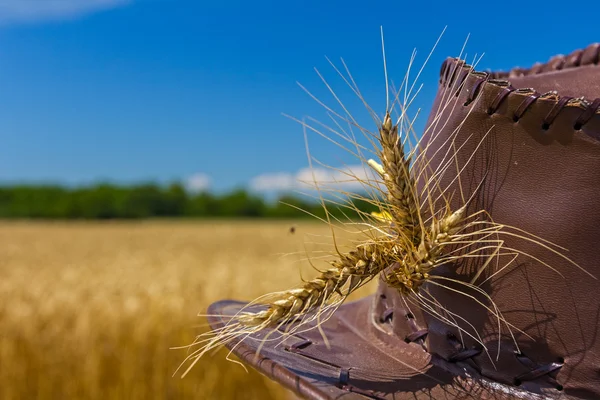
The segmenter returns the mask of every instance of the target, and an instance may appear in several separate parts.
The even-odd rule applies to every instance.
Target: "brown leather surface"
[[[596,66],[587,66],[574,69],[570,69],[552,72],[545,74],[526,76],[515,78],[510,78],[510,82],[514,87],[523,88],[535,88],[538,92],[543,93],[553,91],[557,91],[561,96],[584,97],[589,99],[593,99],[599,96],[597,91],[598,87],[592,83],[600,81],[600,69]],[[581,79],[575,79],[574,75],[583,75],[585,80]]]
[[[557,106],[561,98],[540,98],[533,103],[517,122],[513,116],[528,94],[513,91],[490,114],[490,106],[503,90],[503,84],[486,82],[480,88],[479,97],[467,107],[460,106],[440,119],[449,121],[446,130],[466,119],[456,138],[457,147],[465,143],[459,154],[459,165],[463,164],[486,132],[490,132],[471,167],[463,177],[472,192],[488,173],[477,207],[487,209],[496,222],[519,227],[567,248],[569,257],[595,276],[600,278],[600,208],[596,205],[600,191],[600,141],[600,117],[597,113],[579,131],[573,128],[585,107],[572,103],[559,110],[550,126],[544,127],[544,120]],[[600,314],[599,283],[567,263],[561,258],[522,240],[508,238],[505,245],[528,252],[556,267],[566,278],[561,277],[538,263],[529,261],[492,281],[486,289],[513,325],[534,337],[516,336],[521,351],[537,364],[565,361],[555,379],[567,394],[584,398],[600,398],[600,340],[598,336],[598,318]],[[574,88],[591,100],[600,96],[600,68],[596,64],[582,67],[549,72],[546,81],[568,87],[571,95],[577,94]],[[494,367],[484,355],[473,358],[480,367],[483,375],[509,383],[527,369],[514,355],[515,347],[504,334],[500,358]],[[445,306],[463,315],[466,307],[477,317],[469,319],[478,332],[484,332],[491,339],[497,331],[497,322],[481,309],[477,310],[468,299],[450,291],[431,288],[437,300]],[[444,340],[449,327],[426,315],[423,323],[428,326],[430,351],[445,357],[454,351]],[[540,93],[551,87],[540,84],[546,73],[510,79],[513,87],[533,87]],[[456,104],[464,104],[476,82],[476,76],[469,75]],[[541,378],[530,382],[523,382],[522,387],[559,386],[554,382]],[[456,274],[452,266],[444,274],[466,280],[470,278],[468,271]],[[441,181],[448,182],[454,177],[449,172]],[[475,343],[467,337],[464,344],[467,348]]]
[[[236,347],[234,351],[242,360],[301,396],[310,399],[461,399],[542,399],[546,397],[531,394],[518,389],[488,381],[468,379],[468,374],[474,372],[431,356],[418,345],[406,343],[402,338],[388,335],[378,335],[370,313],[373,298],[367,298],[341,307],[334,316],[322,325],[323,332],[330,342],[329,349],[318,330],[314,329],[287,339],[282,344],[276,334],[271,334],[262,347],[258,356],[256,351],[266,334],[260,334]],[[210,314],[234,315],[245,303],[223,301],[212,305],[209,309]],[[213,317],[209,320],[213,329],[222,326],[227,320]],[[343,378],[346,370],[348,378]]]
[[[489,350],[489,357],[473,339],[426,313],[414,304],[409,304],[395,291],[382,284],[374,296],[343,307],[322,326],[332,348],[327,348],[318,330],[307,331],[282,347],[271,341],[267,342],[256,359],[257,340],[248,340],[236,348],[235,353],[262,372],[307,398],[412,398],[450,399],[459,398],[573,398],[600,399],[600,341],[598,329],[600,313],[599,281],[590,277],[560,257],[521,239],[508,237],[505,245],[525,251],[555,267],[563,277],[531,259],[524,259],[483,286],[511,324],[528,335],[513,330],[520,349],[519,354],[505,326],[500,333],[501,343],[497,362],[498,322],[489,312],[467,297],[429,284],[428,289],[443,306],[466,319],[476,334],[480,334]],[[482,181],[482,189],[472,206],[488,211],[496,222],[516,226],[567,248],[569,257],[600,279],[600,208],[597,204],[600,194],[600,101],[591,102],[600,96],[600,68],[597,64],[597,47],[591,47],[554,60],[552,64],[494,74],[474,73],[458,60],[447,60],[442,68],[438,96],[432,110],[427,135],[440,134],[428,150],[433,155],[438,144],[458,130],[455,138],[459,163],[468,165],[461,177],[463,188],[471,194]],[[447,265],[437,269],[436,274],[468,281],[474,272],[470,265]],[[241,307],[240,303],[220,302],[211,306],[209,314],[230,313]],[[439,105],[449,97],[455,106],[449,107],[434,121]],[[443,184],[451,184],[455,171],[451,169],[441,179]],[[482,145],[471,162],[466,162],[481,139]],[[212,317],[211,326],[217,327],[224,322]],[[511,83],[490,79],[510,76]],[[585,96],[590,102],[568,98]],[[450,185],[450,191],[458,189],[456,182]],[[559,94],[546,94],[557,89]]]

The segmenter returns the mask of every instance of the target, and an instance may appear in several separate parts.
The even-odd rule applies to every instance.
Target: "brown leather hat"
[[[567,398],[600,399],[600,282],[571,265],[562,254],[547,251],[542,239],[537,243],[510,236],[505,239],[506,246],[531,256],[491,277],[481,286],[513,327],[513,338],[483,302],[447,287],[430,285],[427,290],[448,316],[461,316],[475,335],[462,334],[451,320],[432,315],[428,308],[413,305],[397,290],[382,281],[375,295],[340,307],[321,327],[293,335],[280,344],[276,341],[245,340],[233,349],[241,359],[303,397],[318,399],[422,399],[487,398],[510,399]],[[478,194],[474,203],[503,225],[514,226],[568,249],[568,257],[595,277],[600,277],[600,121],[600,44],[595,44],[566,56],[559,56],[529,69],[514,69],[508,72],[478,72],[459,59],[447,59],[442,66],[437,96],[428,122],[425,143],[435,135],[426,148],[433,169],[443,159],[439,150],[447,137],[453,140],[457,163],[466,166],[461,173],[462,190]],[[445,264],[437,273],[459,281],[470,281],[474,270]],[[245,304],[223,300],[210,306],[209,315],[233,315]],[[458,186],[455,170],[450,168],[440,175],[439,182],[452,190]],[[209,318],[214,330],[227,323],[227,318]],[[542,266],[542,261],[556,268],[564,277]],[[266,330],[255,335],[259,339],[270,333]],[[444,106],[452,96],[452,106]]]

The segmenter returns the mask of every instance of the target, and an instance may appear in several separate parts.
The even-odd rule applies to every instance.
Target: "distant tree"
[[[188,193],[180,183],[175,182],[167,186],[161,186],[151,183],[141,184],[133,186],[119,186],[107,183],[102,183],[87,187],[71,188],[48,185],[32,186],[20,185],[0,187],[0,218],[94,219],[140,218],[163,217],[235,217],[304,218],[313,215],[321,218],[325,218],[325,211],[319,202],[288,195],[284,195],[275,202],[267,202],[262,197],[242,189],[237,189],[221,195],[216,195],[208,192]],[[355,218],[359,215],[354,209],[333,204],[326,204],[329,214],[340,219]],[[373,207],[366,201],[353,201],[354,206],[366,212],[372,211]]]
[[[266,209],[265,201],[260,197],[249,194],[245,189],[238,189],[221,197],[221,205],[220,212],[222,216],[258,217],[264,216]]]
[[[123,206],[124,194],[117,188],[109,184],[102,184],[88,189],[79,190],[75,197],[72,210],[78,217],[88,219],[113,219],[123,217]]]
[[[187,202],[186,212],[185,214],[189,216],[199,217],[203,217],[218,216],[222,214],[221,209],[221,204],[220,200],[213,195],[207,192],[201,192],[190,197]]]
[[[182,184],[178,183],[173,183],[168,186],[165,193],[166,201],[166,215],[173,216],[184,216],[188,208],[188,204],[189,200],[188,196]]]

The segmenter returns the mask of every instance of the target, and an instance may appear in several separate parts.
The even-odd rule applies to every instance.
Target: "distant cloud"
[[[250,189],[261,192],[270,191],[287,191],[299,189],[315,188],[315,181],[322,188],[347,190],[352,191],[364,188],[363,184],[358,180],[370,180],[374,179],[373,173],[368,166],[360,165],[349,165],[351,166],[339,167],[339,171],[322,167],[306,168],[301,169],[295,173],[287,173],[283,172],[269,173],[257,176],[250,181]]]
[[[251,180],[250,186],[253,190],[260,191],[285,191],[293,189],[295,187],[296,183],[295,179],[293,175],[289,173],[270,173],[266,174],[260,175]]]
[[[192,192],[200,192],[205,191],[209,189],[211,185],[211,181],[210,177],[206,174],[202,173],[196,173],[188,178],[185,185],[187,189]]]
[[[129,3],[134,0],[0,0],[0,23],[10,23],[49,20],[70,19],[95,12],[118,7]]]

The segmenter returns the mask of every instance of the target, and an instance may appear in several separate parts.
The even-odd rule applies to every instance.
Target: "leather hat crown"
[[[496,222],[535,234],[537,239],[525,240],[518,234],[503,237],[504,248],[530,255],[487,277],[478,289],[464,289],[459,282],[470,282],[477,270],[469,262],[447,263],[438,267],[435,273],[448,281],[447,285],[422,284],[430,297],[428,305],[415,305],[383,278],[375,295],[342,306],[319,327],[288,336],[283,344],[259,340],[268,333],[262,332],[234,347],[234,352],[248,363],[302,396],[310,398],[411,398],[600,398],[600,280],[600,229],[600,65],[600,44],[594,44],[565,56],[556,56],[546,63],[504,72],[478,72],[460,59],[448,58],[442,65],[438,90],[421,146],[446,193],[451,209],[461,208],[461,190],[468,197],[476,193],[469,207],[483,210]],[[210,306],[210,315],[234,315],[244,304],[224,300]],[[456,167],[441,168],[447,161],[443,154],[450,142]],[[210,317],[213,329],[223,328],[231,319]],[[548,251],[555,244],[569,251]],[[495,306],[502,310],[503,322],[495,314]],[[416,186],[426,185],[421,176]]]

